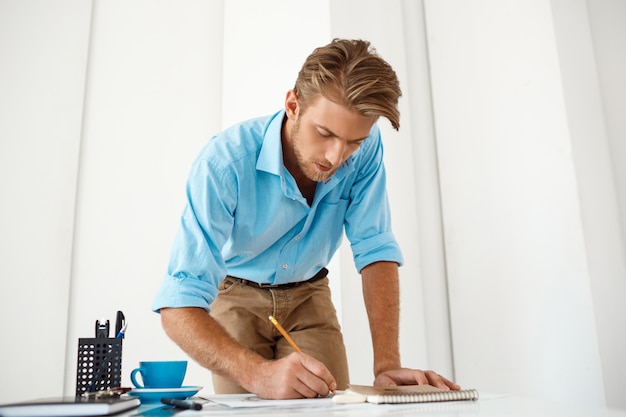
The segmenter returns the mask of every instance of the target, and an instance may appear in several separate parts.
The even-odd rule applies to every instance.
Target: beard
[[[296,120],[291,130],[291,142],[293,151],[295,155],[298,166],[304,175],[311,180],[318,182],[323,182],[332,176],[335,172],[337,168],[335,167],[328,171],[321,171],[316,166],[316,162],[324,166],[332,166],[332,163],[326,160],[321,161],[313,160],[314,159],[308,160],[302,154],[300,137],[299,136],[300,120]]]

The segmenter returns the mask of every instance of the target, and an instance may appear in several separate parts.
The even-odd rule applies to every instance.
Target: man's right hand
[[[323,363],[308,355],[298,352],[294,352],[286,357],[276,360],[264,362],[252,376],[251,386],[246,388],[261,398],[270,399],[287,399],[325,397],[336,390],[337,384],[335,379]]]
[[[323,363],[304,353],[296,352],[284,358],[269,361],[235,341],[204,309],[188,307],[184,308],[161,308],[161,318],[163,327],[170,338],[180,346],[186,353],[203,367],[233,379],[244,388],[262,398],[271,399],[312,398],[318,396],[326,396],[337,387],[337,382]]]

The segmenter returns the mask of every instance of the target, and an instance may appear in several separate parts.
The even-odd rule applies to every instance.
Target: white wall
[[[62,395],[68,309],[77,172],[83,111],[85,78],[89,39],[91,3],[79,0],[49,2],[45,0],[28,2],[4,0],[0,2],[0,153],[0,331],[2,338],[0,361],[0,403],[27,396]]]
[[[626,312],[623,307],[626,291],[626,266],[623,233],[625,224],[620,222],[619,198],[624,196],[626,183],[620,177],[619,172],[626,173],[623,169],[626,133],[623,128],[620,141],[619,123],[626,127],[621,118],[608,116],[626,110],[626,94],[612,96],[614,89],[626,93],[626,52],[618,39],[626,39],[626,3],[614,4],[595,2],[553,0],[553,12],[570,136],[578,186],[581,215],[587,255],[589,275],[607,403],[626,405],[626,398],[617,381],[626,381],[626,361],[612,359],[622,357],[626,349],[626,332],[615,329],[626,329]],[[621,73],[615,64],[603,69],[600,63],[622,56]],[[590,18],[592,10],[607,18],[598,22]],[[605,76],[612,88],[605,92],[601,85]],[[602,47],[594,50],[594,44]]]
[[[141,360],[186,359],[186,355],[167,338],[161,328],[159,316],[150,311],[151,302],[165,269],[171,243],[183,205],[185,178],[192,159],[210,135],[221,127],[221,96],[223,9],[221,2],[188,1],[182,2],[124,1],[95,1],[93,11],[91,45],[85,99],[85,120],[82,137],[75,234],[65,389],[70,394],[75,384],[75,352],[72,345],[79,337],[91,337],[94,319],[107,318],[113,320],[116,310],[123,310],[129,323],[123,353],[123,381],[129,386],[129,373]],[[207,385],[208,375],[191,365],[187,379],[195,385]]]
[[[406,264],[401,270],[402,299],[401,350],[406,365],[437,370],[479,390],[505,392],[569,401],[626,407],[618,391],[624,381],[624,246],[618,230],[624,230],[623,187],[623,123],[618,116],[626,95],[616,96],[611,91],[623,88],[623,54],[614,39],[624,31],[614,26],[624,6],[619,1],[583,2],[528,0],[428,0],[293,2],[288,0],[168,1],[133,0],[28,2],[0,0],[0,55],[7,58],[0,69],[0,165],[2,277],[0,284],[0,333],[18,336],[22,343],[4,345],[0,361],[3,371],[0,402],[74,391],[77,337],[92,336],[94,321],[123,309],[130,323],[124,349],[123,383],[129,384],[128,373],[139,360],[186,357],[162,332],[158,316],[148,309],[162,277],[183,202],[184,181],[191,162],[202,144],[216,131],[243,118],[269,113],[280,107],[306,54],[335,36],[367,38],[396,69],[403,87],[401,131],[396,133],[383,121],[394,229],[404,249]],[[334,261],[331,275],[347,341],[353,382],[371,383],[371,348],[360,292],[349,249],[345,245]],[[192,363],[185,383],[211,388],[209,373]],[[26,392],[23,388],[36,377],[48,382]],[[41,329],[47,340],[45,356],[39,349],[40,333],[31,329]]]
[[[615,191],[610,170],[605,169],[608,160],[592,54],[584,2],[516,1],[425,1],[445,244],[455,370],[458,381],[470,381],[488,391],[502,391],[582,404],[626,405],[616,393],[624,379],[624,360],[614,347],[623,345],[624,290],[623,245],[619,238]]]
[[[610,151],[611,164],[618,201],[621,221],[622,242],[626,242],[626,164],[624,164],[624,155],[626,155],[626,120],[623,116],[626,112],[626,50],[623,46],[626,38],[626,2],[619,0],[587,0],[587,4],[589,22],[602,104],[601,104],[606,125],[606,134]]]

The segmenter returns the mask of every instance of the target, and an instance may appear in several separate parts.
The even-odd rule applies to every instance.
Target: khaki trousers
[[[211,307],[211,315],[238,342],[269,360],[285,357],[294,351],[269,320],[268,316],[273,315],[289,334],[303,352],[323,362],[335,378],[338,385],[337,389],[344,390],[349,382],[347,360],[343,339],[332,300],[327,278],[287,289],[275,288],[262,288],[240,282],[237,278],[228,277],[219,285],[219,293]],[[244,389],[231,379],[213,373],[213,381],[215,393],[246,393]]]

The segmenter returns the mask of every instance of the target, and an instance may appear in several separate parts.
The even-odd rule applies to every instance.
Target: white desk
[[[330,405],[326,407],[280,408],[241,408],[233,409],[207,408],[203,411],[179,410],[174,414],[157,404],[147,404],[121,416],[128,417],[132,416],[161,417],[166,417],[174,415],[178,417],[200,416],[251,416],[274,417],[278,415],[291,415],[311,417],[326,417],[330,416],[347,417],[376,416],[415,416],[460,417],[467,416],[512,417],[626,417],[626,410],[614,410],[565,405],[521,397],[481,394],[481,398],[477,401],[395,405],[358,404],[354,405]]]

